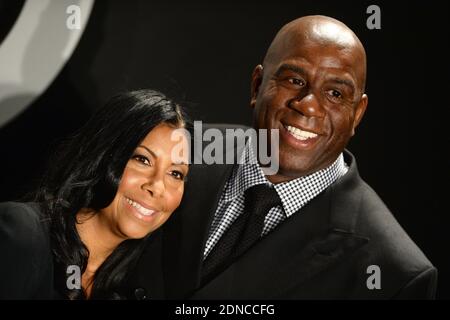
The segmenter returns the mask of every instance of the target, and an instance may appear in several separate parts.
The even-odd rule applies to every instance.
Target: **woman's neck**
[[[85,291],[87,296],[89,297],[93,283],[95,273],[107,258],[124,239],[119,237],[112,231],[110,226],[107,221],[103,221],[100,215],[93,212],[81,211],[77,215],[77,222],[76,227],[81,240],[89,251],[89,256],[86,269],[82,276],[82,286]]]

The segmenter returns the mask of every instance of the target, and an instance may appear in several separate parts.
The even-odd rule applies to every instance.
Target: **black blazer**
[[[55,294],[53,283],[53,260],[50,248],[49,235],[46,225],[42,221],[38,207],[32,203],[5,202],[0,204],[0,253],[1,257],[0,268],[0,299],[53,299]]]
[[[33,299],[65,299],[55,288],[54,281],[54,265],[53,256],[51,251],[48,225],[43,219],[37,203],[4,202],[0,204],[0,257],[0,299],[9,299],[13,300],[22,299],[28,300]],[[153,257],[146,265],[148,274],[146,278],[149,290],[144,292],[142,288],[129,287],[125,282],[119,296],[139,300],[148,298],[150,293],[153,298],[160,299],[164,297],[163,284],[163,278],[161,266],[161,232],[157,229],[147,240],[146,250]]]
[[[408,299],[427,299],[435,297],[437,271],[430,262],[404,231],[379,197],[359,176],[355,158],[346,150],[343,157],[350,168],[347,174],[338,180],[299,211],[279,225],[224,271],[204,286],[200,286],[203,253],[209,230],[222,190],[232,170],[233,165],[192,165],[181,206],[163,227],[163,265],[166,296],[173,299],[185,298],[198,299]],[[145,271],[151,260],[151,255],[144,255],[138,265],[139,280],[131,279],[130,286],[146,288],[151,284]],[[369,278],[373,273],[370,268],[373,264],[379,267],[381,289],[369,289],[367,282],[373,282]]]

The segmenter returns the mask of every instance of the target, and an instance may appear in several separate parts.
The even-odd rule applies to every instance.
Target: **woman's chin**
[[[127,240],[134,239],[141,239],[145,237],[146,235],[150,233],[151,232],[147,230],[143,230],[139,228],[137,228],[133,226],[126,226],[122,228],[121,229],[121,233],[124,235]]]
[[[118,226],[120,230],[120,233],[123,234],[124,238],[127,239],[141,239],[143,238],[151,232],[153,231],[153,228],[147,224],[142,224],[142,222],[131,219],[128,217],[125,219],[120,219],[123,220],[119,222]]]

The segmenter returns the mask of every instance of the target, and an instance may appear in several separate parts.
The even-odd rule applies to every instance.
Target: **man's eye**
[[[182,172],[178,171],[171,171],[170,175],[171,173],[171,177],[172,176],[176,179],[180,180],[184,180],[184,174]]]
[[[151,165],[151,164],[147,157],[140,155],[134,155],[132,158],[137,161],[140,162],[145,165]]]
[[[297,78],[289,78],[288,81],[292,84],[298,86],[304,86],[305,84],[306,83],[302,80]]]
[[[327,91],[327,93],[332,99],[337,100],[342,99],[343,96],[342,96],[341,92],[340,92],[336,90],[332,89],[332,90]]]

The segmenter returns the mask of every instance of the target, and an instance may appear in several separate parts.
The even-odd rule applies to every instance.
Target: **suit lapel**
[[[163,263],[166,282],[166,293],[169,298],[182,298],[197,287],[203,258],[203,250],[217,205],[223,188],[233,166],[223,165],[192,165],[190,175],[185,190],[184,199],[186,199],[163,228],[164,239],[163,244]],[[188,199],[196,199],[194,201]]]

